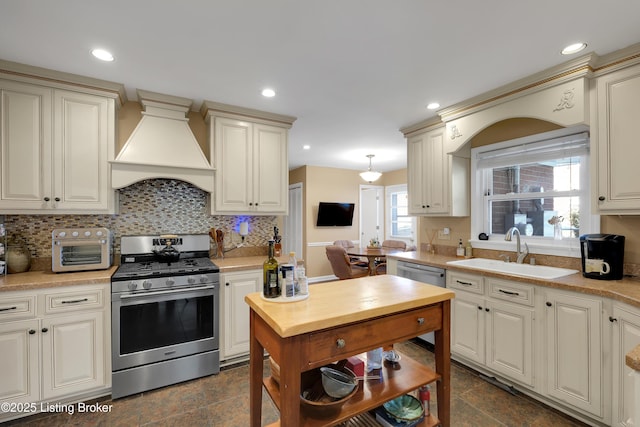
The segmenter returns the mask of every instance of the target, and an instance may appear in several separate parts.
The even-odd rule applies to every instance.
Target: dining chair
[[[405,242],[397,240],[384,240],[381,245],[383,249],[397,249],[401,251],[407,251],[407,246]],[[375,263],[374,271],[376,275],[386,274],[386,266],[387,268],[386,257],[385,260]]]
[[[364,268],[358,266],[354,263],[350,262],[349,258],[344,247],[336,245],[331,245],[326,247],[326,254],[332,268],[334,275],[341,280],[367,276],[369,274],[368,267]]]
[[[364,259],[359,257],[351,256],[349,257],[351,263],[356,263],[359,267],[368,268],[368,259]],[[355,247],[355,246],[351,240],[337,240],[333,242],[334,245],[343,247],[343,248],[347,249]]]

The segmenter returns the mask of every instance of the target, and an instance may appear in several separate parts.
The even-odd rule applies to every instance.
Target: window
[[[406,185],[398,185],[386,187],[387,203],[388,210],[386,230],[387,234],[386,238],[406,241],[409,246],[415,244],[415,235],[416,221],[415,217],[408,216],[408,194]]]
[[[472,186],[476,193],[472,198],[472,236],[485,232],[495,243],[493,248],[506,249],[503,236],[512,227],[516,227],[529,245],[538,248],[537,252],[569,256],[579,256],[578,237],[582,234],[598,231],[599,223],[590,215],[589,188],[589,141],[588,132],[564,129],[561,130],[472,149]]]

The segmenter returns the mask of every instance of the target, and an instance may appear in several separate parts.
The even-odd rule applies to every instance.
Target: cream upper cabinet
[[[286,215],[288,211],[288,130],[296,118],[251,110],[205,101],[202,109],[209,126],[211,154],[211,162],[215,170],[215,193],[212,197],[212,214],[223,214]]]
[[[112,98],[0,79],[1,103],[1,123],[0,146],[2,157],[2,170],[0,174],[0,210],[6,213],[103,213],[114,212],[114,193],[111,189],[109,177],[109,161],[113,158],[115,139],[115,102]]]
[[[448,154],[445,140],[446,134],[446,128],[442,127],[422,133],[407,136],[407,154],[409,214],[418,215],[443,216],[469,216],[469,160]]]
[[[640,184],[637,161],[640,156],[640,144],[638,144],[638,117],[640,117],[640,65],[616,71],[598,78],[596,82],[597,106],[596,105],[597,119],[593,121],[597,126],[593,163],[597,171],[593,194],[594,202],[601,213],[629,214],[640,215]]]

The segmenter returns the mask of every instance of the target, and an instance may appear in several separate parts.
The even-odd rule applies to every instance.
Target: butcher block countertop
[[[396,253],[387,257],[390,258],[453,270],[510,280],[515,280],[542,286],[601,296],[623,302],[640,308],[640,278],[625,277],[621,280],[598,280],[586,278],[579,272],[572,275],[550,280],[516,276],[500,273],[449,265],[447,261],[457,260],[462,258],[440,255],[434,255],[424,252],[414,252]]]
[[[5,276],[0,276],[0,292],[28,290],[92,284],[110,284],[112,275],[118,267],[114,266],[105,270],[77,272],[58,273],[54,273],[50,271],[32,271],[23,273],[9,274]]]
[[[364,277],[345,281],[336,281],[317,284],[309,287],[309,296],[306,300],[291,302],[274,302],[264,298],[260,292],[248,294],[244,299],[249,305],[279,336],[284,338],[332,327],[360,321],[397,312],[408,310],[452,299],[456,295],[451,290],[434,286],[426,286],[419,282],[390,275]]]

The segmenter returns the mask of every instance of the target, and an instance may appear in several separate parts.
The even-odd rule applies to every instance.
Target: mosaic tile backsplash
[[[273,216],[213,216],[209,214],[208,193],[186,182],[167,179],[154,179],[142,181],[119,190],[119,214],[109,215],[6,215],[5,223],[8,239],[12,238],[28,247],[34,260],[40,259],[50,263],[51,255],[51,234],[53,229],[69,227],[104,227],[110,229],[115,236],[114,252],[119,255],[120,237],[124,235],[193,234],[207,234],[210,228],[222,229],[225,234],[225,247],[228,253],[224,256],[265,255],[268,241],[273,235],[273,227],[277,225],[277,218]],[[233,249],[242,240],[238,232],[240,222],[249,222],[249,233],[245,239],[245,247]],[[212,241],[212,248],[216,247]]]

